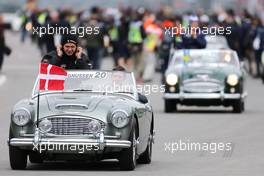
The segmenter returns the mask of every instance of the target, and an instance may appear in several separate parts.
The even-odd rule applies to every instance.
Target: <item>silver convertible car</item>
[[[8,139],[10,163],[12,169],[26,169],[28,157],[31,163],[41,163],[44,161],[70,161],[75,160],[88,161],[99,161],[105,159],[118,159],[119,161],[121,170],[133,170],[137,163],[147,164],[151,162],[152,147],[154,132],[154,118],[152,108],[149,103],[147,98],[137,92],[133,73],[118,71],[68,71],[67,77],[64,84],[64,90],[60,91],[38,91],[38,80],[36,81],[31,98],[21,100],[12,109],[9,139]]]
[[[165,100],[165,112],[170,112],[177,111],[177,104],[185,105],[208,106],[215,105],[232,106],[235,113],[240,113],[244,111],[246,93],[244,89],[244,84],[245,78],[243,69],[238,59],[236,52],[231,50],[221,50],[194,49],[190,50],[178,50],[174,52],[170,60],[168,68],[165,73],[164,79],[165,87],[164,102]]]

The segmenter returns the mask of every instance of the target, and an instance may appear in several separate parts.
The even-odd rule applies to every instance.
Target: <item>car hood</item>
[[[131,109],[127,106],[132,99],[125,96],[110,95],[96,94],[72,93],[74,94],[54,94],[44,95],[40,97],[40,107],[39,109],[40,117],[54,116],[59,115],[66,115],[87,116],[96,118],[105,122],[107,121],[107,117],[111,110],[116,107],[123,108],[128,111]]]
[[[232,66],[222,66],[217,65],[213,66],[189,66],[182,69],[181,73],[181,77],[182,81],[188,80],[191,79],[199,81],[205,81],[216,80],[220,82],[224,82],[227,76],[231,73],[237,73],[237,71],[236,67]]]

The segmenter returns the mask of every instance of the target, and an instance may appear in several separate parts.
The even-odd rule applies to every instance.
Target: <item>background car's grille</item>
[[[218,84],[214,83],[205,82],[202,82],[198,83],[192,83],[184,84],[183,89],[184,92],[189,93],[218,93],[222,90],[222,86]]]
[[[49,133],[57,135],[83,135],[92,133],[87,129],[87,127],[88,123],[94,119],[88,118],[84,118],[66,117],[55,117],[51,118],[47,118],[52,122],[52,128],[50,132]],[[105,126],[104,122],[100,121],[99,121],[101,125],[101,128],[105,128]]]

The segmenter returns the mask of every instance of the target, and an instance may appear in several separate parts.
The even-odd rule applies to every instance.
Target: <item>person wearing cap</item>
[[[65,70],[72,69],[89,69],[89,60],[87,56],[83,53],[83,49],[79,46],[78,45],[78,40],[77,36],[69,34],[62,36],[60,47],[59,45],[56,50],[46,54],[42,59],[41,62],[43,63],[47,63],[61,67],[67,69]]]

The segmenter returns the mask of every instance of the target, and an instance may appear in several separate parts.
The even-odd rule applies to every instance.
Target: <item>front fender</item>
[[[26,133],[33,133],[34,129],[34,125],[33,124],[35,113],[35,109],[34,102],[29,99],[23,99],[19,101],[19,102],[15,104],[11,112],[10,121],[10,133],[12,133],[13,137],[19,137],[21,132]],[[19,126],[15,124],[12,120],[13,115],[16,110],[20,109],[22,108],[26,109],[30,112],[31,118],[31,120],[24,126]]]

